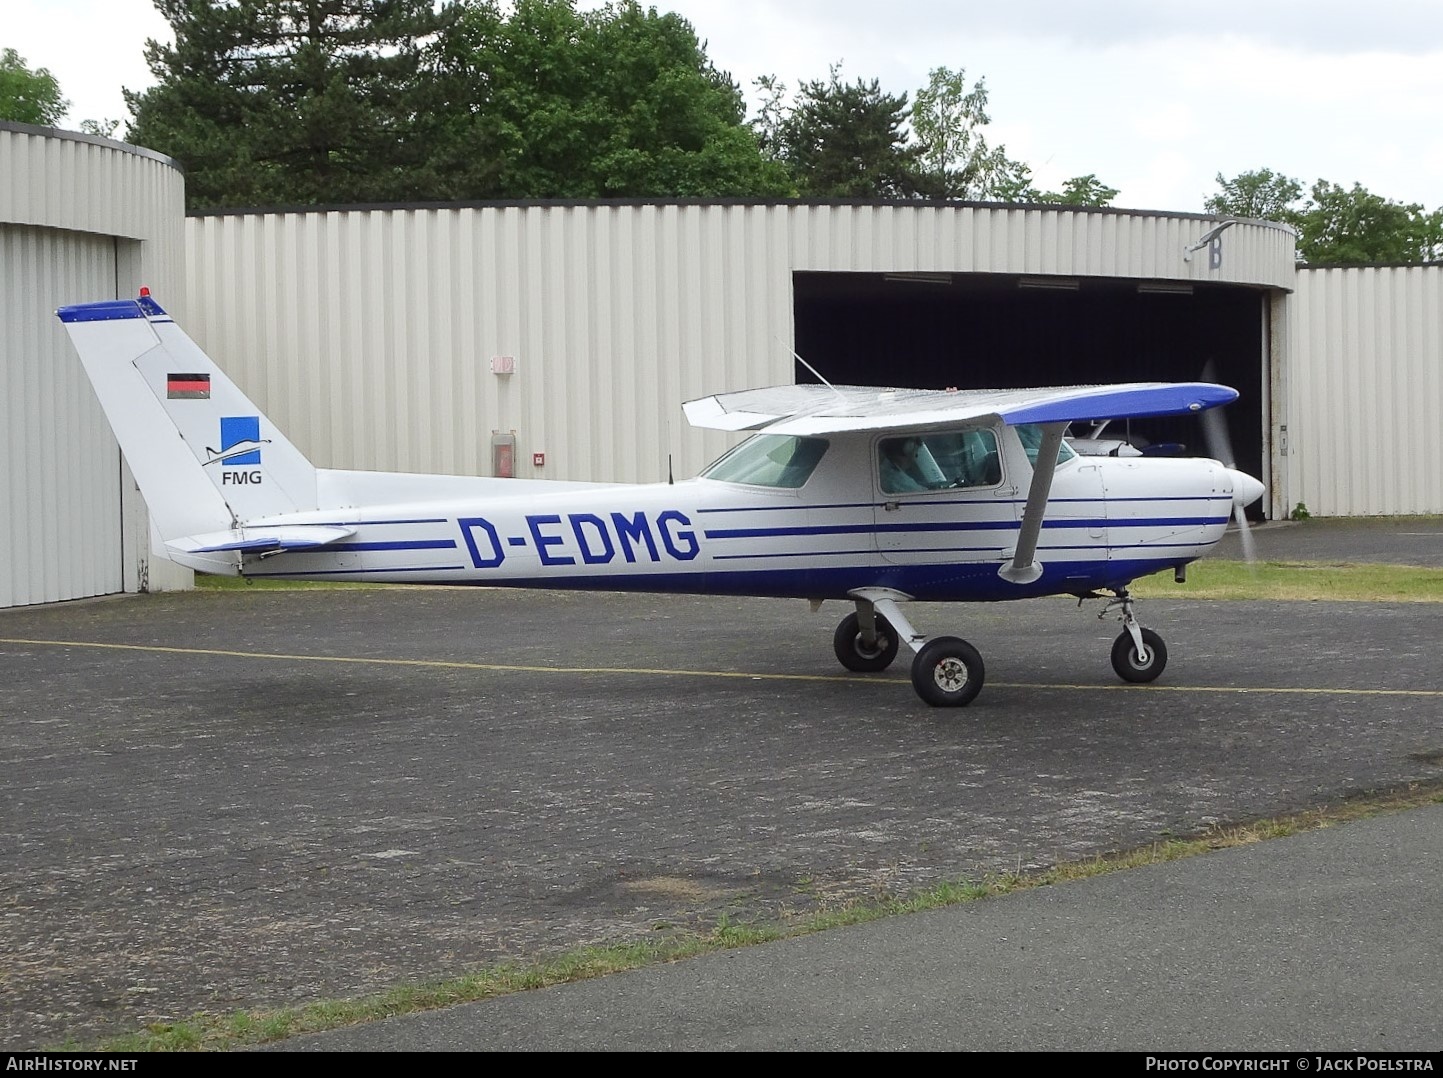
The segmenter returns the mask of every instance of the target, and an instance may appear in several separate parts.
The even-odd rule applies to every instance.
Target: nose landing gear
[[[1155,680],[1165,669],[1167,661],[1167,648],[1161,636],[1152,630],[1141,626],[1134,615],[1134,602],[1126,586],[1114,589],[1115,598],[1109,600],[1098,616],[1101,621],[1114,607],[1121,607],[1121,619],[1124,631],[1115,639],[1111,652],[1112,665],[1119,678],[1132,683],[1147,683]]]

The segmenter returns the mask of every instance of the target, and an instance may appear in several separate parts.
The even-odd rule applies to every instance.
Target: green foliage
[[[1319,179],[1312,187],[1310,200],[1298,218],[1298,250],[1303,261],[1310,264],[1403,263],[1429,261],[1439,257],[1440,213],[1426,214],[1421,205],[1398,203],[1373,194],[1357,183],[1349,190]]]
[[[1377,196],[1355,183],[1350,190],[1320,179],[1312,187],[1305,202],[1300,181],[1266,169],[1241,173],[1231,180],[1216,176],[1221,190],[1204,201],[1206,211],[1219,215],[1276,221],[1292,226],[1298,234],[1298,259],[1307,264],[1415,263],[1443,259],[1443,208],[1428,214],[1421,205],[1400,203]]]
[[[1023,166],[1007,158],[1004,146],[990,147],[981,129],[991,121],[986,111],[988,97],[983,79],[968,87],[964,71],[939,67],[930,71],[928,85],[917,91],[910,113],[911,128],[918,144],[917,153],[923,187],[929,196],[973,200],[996,198],[1000,190],[1010,190]]]
[[[84,134],[108,138],[115,138],[121,121],[108,119],[96,120],[87,119],[80,122],[79,129]]]
[[[428,0],[154,0],[175,31],[174,47],[148,43],[147,58],[159,84],[142,94],[126,95],[135,117],[129,138],[177,158],[186,166],[192,207],[422,200],[644,196],[711,197],[792,193],[782,168],[764,158],[744,118],[740,89],[710,64],[689,23],[626,0],[583,14],[574,0],[451,0],[437,5]]]
[[[1092,173],[1064,180],[1062,192],[1041,192],[1033,185],[1031,170],[1026,165],[1011,163],[1010,170],[1000,176],[995,184],[992,197],[1002,201],[1024,204],[1087,206],[1108,206],[1120,191],[1103,183]]]
[[[393,200],[424,197],[436,103],[428,74],[436,41],[458,13],[453,5],[434,10],[430,0],[154,0],[174,31],[174,46],[147,41],[146,58],[158,84],[143,93],[125,93],[134,118],[128,138],[179,159],[187,169],[187,194],[191,206],[299,204]]]
[[[843,82],[839,64],[832,66],[828,79],[801,83],[794,99],[788,102],[786,86],[773,75],[755,81],[762,96],[758,115],[750,124],[764,153],[787,166],[798,193],[809,198],[934,198],[1106,206],[1119,192],[1101,183],[1093,173],[1066,181],[1063,193],[1040,193],[1033,185],[1029,167],[1008,157],[1004,146],[990,146],[983,130],[990,121],[984,80],[969,84],[963,69],[936,68],[929,72],[928,85],[918,90],[909,108],[907,95],[885,94],[876,80]]]
[[[1022,204],[1037,203],[1041,201],[1041,194],[1034,185],[1032,171],[1026,164],[1014,163],[1014,167],[1004,176],[1000,177],[995,185],[990,197],[998,201]]]
[[[744,108],[739,87],[711,65],[690,24],[677,15],[643,8],[630,0],[588,13],[577,12],[574,0],[518,0],[508,16],[494,0],[470,0],[447,43],[443,66],[450,93],[439,171],[450,180],[444,197],[575,198],[656,196],[715,197],[791,194],[784,170],[761,154],[755,133],[743,123]]]
[[[1006,167],[994,179],[989,196],[999,201],[1024,204],[1087,206],[1107,206],[1120,191],[1103,183],[1092,173],[1065,179],[1062,191],[1039,191],[1034,183],[1031,170],[1026,164],[1008,161]]]
[[[1306,562],[1233,562],[1209,558],[1190,564],[1186,585],[1176,585],[1170,573],[1161,573],[1134,581],[1132,593],[1143,598],[1165,597],[1204,600],[1261,600],[1295,602],[1327,601],[1342,602],[1443,602],[1443,568],[1377,564]]]
[[[1302,521],[1310,518],[1311,514],[1304,503],[1299,502],[1291,512],[1289,518],[1295,521]]]
[[[1092,173],[1064,180],[1062,192],[1044,192],[1038,196],[1037,201],[1046,204],[1090,206],[1108,206],[1120,191],[1104,184]]]
[[[23,58],[13,48],[5,48],[0,54],[0,120],[43,126],[57,126],[69,108],[69,102],[62,97],[58,82],[46,68],[30,69]]]
[[[918,149],[909,142],[907,130],[907,95],[883,94],[877,80],[842,83],[839,63],[831,67],[828,81],[815,80],[802,83],[791,106],[781,118],[776,133],[777,151],[803,197],[854,199],[915,197],[924,190]]]
[[[1291,223],[1295,221],[1298,211],[1296,205],[1302,196],[1303,186],[1296,180],[1268,169],[1242,172],[1230,181],[1220,173],[1215,177],[1221,191],[1205,199],[1204,205],[1207,212],[1221,216]]]

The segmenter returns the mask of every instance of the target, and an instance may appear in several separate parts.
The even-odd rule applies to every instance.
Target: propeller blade
[[[1255,572],[1256,552],[1250,525],[1246,512],[1246,507],[1261,498],[1265,492],[1264,484],[1249,475],[1234,468],[1230,470],[1234,490],[1232,515],[1237,527],[1239,542],[1244,562],[1248,565],[1250,571]]]
[[[1209,455],[1231,469],[1236,469],[1236,459],[1233,454],[1226,420],[1221,408],[1213,408],[1202,413],[1200,417],[1203,425]],[[1215,382],[1215,362],[1210,358],[1205,364],[1201,373],[1200,380],[1204,382]]]
[[[1262,496],[1264,487],[1259,481],[1237,470],[1226,419],[1220,407],[1203,412],[1201,417],[1209,455],[1236,473],[1233,514],[1243,559],[1250,572],[1256,573],[1256,549],[1245,507]],[[1205,363],[1200,376],[1200,382],[1216,382],[1216,363],[1209,358]]]
[[[1250,526],[1244,506],[1236,505],[1234,509],[1234,518],[1237,524],[1239,541],[1244,561],[1251,573],[1256,574],[1257,558],[1256,549]]]

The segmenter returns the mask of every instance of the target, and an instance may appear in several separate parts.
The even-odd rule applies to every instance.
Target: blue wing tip
[[[1196,413],[1233,402],[1239,397],[1238,391],[1230,387],[1212,383],[1149,383],[1129,385],[1086,387],[1082,391],[1063,393],[1057,398],[1001,411],[1009,424],[1132,418]]]
[[[104,321],[139,318],[165,317],[166,313],[151,296],[148,288],[142,288],[136,300],[110,300],[60,307],[56,312],[58,318],[65,323]]]

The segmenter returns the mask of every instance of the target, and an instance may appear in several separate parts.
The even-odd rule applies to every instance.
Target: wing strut
[[[1065,422],[1042,423],[1043,439],[1038,450],[1013,560],[999,570],[999,576],[1015,584],[1030,584],[1042,576],[1042,566],[1034,559],[1063,437],[1069,424]]]

